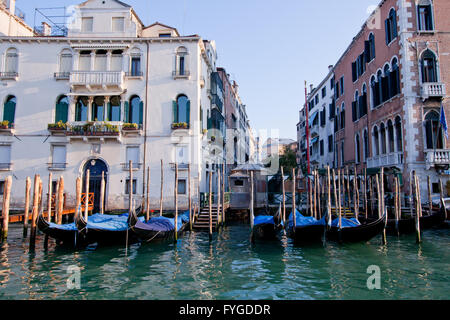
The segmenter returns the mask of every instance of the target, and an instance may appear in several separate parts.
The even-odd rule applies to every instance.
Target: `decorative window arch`
[[[180,76],[187,76],[189,75],[188,68],[188,56],[189,54],[187,48],[183,46],[177,48],[176,52],[175,67],[175,75]]]
[[[84,96],[80,96],[82,97],[78,97],[77,100],[75,108],[75,121],[88,121],[88,107],[89,103],[88,101],[88,97]]]
[[[360,137],[358,132],[355,136],[355,160],[357,164],[361,162],[361,154],[360,141]]]
[[[390,78],[391,90],[391,98],[399,93],[400,93],[400,76],[399,72],[398,59],[394,57],[391,62],[392,67],[391,68]]]
[[[68,116],[69,100],[67,96],[63,95],[59,97],[58,98],[56,103],[55,114],[55,123],[61,121],[65,124],[68,120]]]
[[[142,61],[141,55],[141,51],[140,49],[135,47],[130,50],[130,68],[129,70],[130,76],[142,76],[141,59]]]
[[[354,100],[352,103],[352,118],[353,122],[357,121],[360,117],[360,111],[358,105],[359,97],[359,93],[357,89],[355,92],[354,99]]]
[[[444,147],[443,131],[440,125],[439,113],[434,110],[430,110],[425,116],[424,120],[426,143],[426,149],[443,149]]]
[[[386,127],[384,123],[382,122],[380,125],[380,132],[381,150],[380,148],[381,154],[385,154],[387,153],[386,138]]]
[[[396,12],[394,8],[392,8],[389,13],[388,17],[385,21],[386,42],[387,45],[391,43],[397,36],[397,17]]]
[[[375,156],[379,156],[380,155],[379,136],[378,126],[375,125],[373,129],[373,152]]]
[[[433,15],[433,5],[431,0],[419,0],[417,4],[417,16],[418,30],[421,31],[430,31],[434,30]]]
[[[388,145],[388,152],[390,153],[394,153],[395,151],[395,145],[394,130],[394,126],[392,120],[389,119],[387,123],[387,127]]]
[[[395,119],[395,127],[397,146],[397,152],[399,152],[403,151],[403,139],[402,128],[402,124],[400,116],[397,116]]]
[[[421,76],[422,83],[434,82],[438,82],[438,76],[437,59],[435,54],[429,49],[427,49],[422,53],[420,61],[421,68],[421,72],[422,78]]]
[[[375,37],[373,33],[370,33],[368,40],[365,44],[365,54],[367,62],[369,62],[375,59],[376,54],[375,53]]]
[[[125,102],[125,109],[124,122],[129,123],[135,123],[141,125],[143,124],[143,103],[138,95],[132,95],[129,101]]]
[[[340,129],[346,128],[345,127],[345,103],[343,102],[341,106],[340,121]]]
[[[364,162],[366,162],[368,157],[369,157],[369,145],[368,134],[367,129],[365,129],[363,135],[363,149]]]
[[[5,58],[4,71],[8,76],[17,76],[18,72],[18,50],[15,48],[11,47],[6,50]]]
[[[11,127],[14,125],[15,121],[15,116],[16,106],[17,100],[15,96],[11,95],[9,95],[6,99],[3,108],[3,121],[7,121],[8,122],[8,126]]]
[[[186,123],[189,127],[190,121],[190,101],[186,95],[182,94],[180,94],[173,103],[173,123]]]
[[[104,121],[105,117],[105,97],[103,96],[96,96],[93,100],[92,105],[91,120],[94,121]]]
[[[384,102],[390,99],[391,97],[391,76],[390,65],[388,64],[387,63],[384,67],[383,72],[384,70],[384,76],[382,79],[382,101]]]
[[[121,121],[121,100],[120,96],[114,96],[112,97],[111,97],[109,102],[108,104],[107,117],[107,121]]]
[[[370,81],[371,93],[371,105],[372,109],[376,108],[378,105],[378,85],[376,79],[374,75],[373,74]]]

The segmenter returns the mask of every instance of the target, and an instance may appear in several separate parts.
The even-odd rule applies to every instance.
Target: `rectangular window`
[[[131,146],[126,148],[126,164],[128,169],[129,162],[131,159],[133,168],[138,168],[139,161],[140,157],[140,150],[138,146]]]
[[[170,38],[171,36],[171,34],[169,33],[160,33],[159,36],[161,38]]]
[[[333,152],[333,135],[329,135],[328,138],[328,151],[329,153]]]
[[[429,31],[433,30],[432,13],[432,6],[430,5],[421,5],[423,6],[418,6],[418,29],[421,31]]]
[[[0,195],[3,195],[4,193],[4,189],[5,181],[0,181]]]
[[[439,183],[432,183],[432,193],[440,193]]]
[[[107,55],[105,54],[96,54],[95,59],[95,66],[94,64],[95,71],[106,71],[107,69]]]
[[[0,169],[8,169],[10,168],[11,158],[11,145],[0,145]]]
[[[141,72],[141,61],[140,57],[132,57],[131,60],[131,69],[130,71],[132,76],[139,76]]]
[[[66,160],[66,146],[62,145],[53,145],[52,148],[52,164],[53,166],[57,166],[63,168],[65,168]]]
[[[70,54],[63,54],[61,55],[61,59],[60,72],[63,73],[68,73],[72,71],[72,55]]]
[[[90,52],[85,52],[87,53],[82,52],[80,53],[79,62],[79,68],[77,68],[81,71],[90,71],[91,61],[91,57]]]
[[[128,179],[130,178],[126,179],[125,184],[125,194],[130,194],[129,191],[130,179]],[[133,189],[133,194],[136,194],[137,192],[137,179],[133,179],[132,185]]]
[[[175,159],[176,163],[181,164],[187,164],[189,163],[188,148],[187,146],[177,146],[175,152],[176,152],[175,157]]]
[[[325,98],[326,96],[326,87],[322,88],[322,98]]]
[[[324,154],[324,140],[320,140],[320,155],[323,156]]]
[[[344,93],[344,77],[343,75],[340,79],[340,95],[343,95]]]
[[[316,95],[315,98],[315,104],[318,104],[319,102],[319,95]]]
[[[124,18],[122,17],[113,17],[112,20],[112,31],[115,32],[123,32],[124,30]]]
[[[81,23],[81,31],[84,32],[92,32],[93,30],[93,17],[83,17]]]
[[[186,194],[187,186],[186,187],[187,183],[186,185],[186,179],[179,179],[178,182],[178,194]]]
[[[122,55],[120,54],[113,54],[111,57],[111,63],[110,70],[113,71],[122,71]]]

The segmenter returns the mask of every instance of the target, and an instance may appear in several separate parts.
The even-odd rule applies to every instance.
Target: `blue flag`
[[[447,139],[448,139],[448,129],[446,119],[445,112],[443,106],[444,105],[441,105],[441,109],[440,124],[441,124],[444,131],[444,133]]]

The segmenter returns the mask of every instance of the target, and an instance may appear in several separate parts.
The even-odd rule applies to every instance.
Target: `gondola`
[[[368,241],[378,235],[382,232],[386,225],[387,220],[387,216],[386,212],[381,218],[376,219],[368,218],[367,221],[364,217],[360,217],[358,222],[355,218],[349,219],[342,217],[342,228],[339,227],[339,218],[333,219],[331,225],[327,228],[326,235],[327,239],[329,240],[341,242],[361,242]]]
[[[79,232],[83,237],[86,243],[90,244],[95,243],[102,245],[124,244],[128,239],[128,243],[133,243],[137,241],[137,238],[133,236],[133,232],[129,232],[130,223],[129,222],[130,218],[127,212],[120,215],[100,214],[96,213],[88,217],[88,221],[84,218],[83,214],[78,215],[75,220],[75,224]],[[137,212],[140,212],[141,208],[137,208]]]
[[[416,222],[415,217],[410,217],[406,218],[398,219],[398,228],[396,227],[397,223],[395,219],[388,219],[386,228],[386,232],[390,234],[405,234],[414,233],[416,229]],[[445,210],[442,206],[439,209],[431,211],[431,214],[425,214],[420,217],[420,229],[422,230],[431,228],[443,224],[445,220]]]
[[[283,227],[283,223],[281,217],[281,206],[275,215],[259,215],[254,218],[254,222],[252,236],[258,239],[267,240],[272,240],[276,239],[279,233]]]
[[[293,214],[291,213],[288,220],[286,227],[288,237],[293,239],[295,243],[296,242],[321,242],[323,238],[325,230],[326,222],[326,215],[319,220],[318,220],[313,217],[308,217],[304,216],[296,209],[295,226],[294,228],[294,223]]]
[[[138,218],[136,213],[132,213],[129,220],[129,225],[130,229],[135,237],[140,241],[145,242],[151,242],[165,240],[174,239],[175,231],[175,218],[159,217],[152,217],[146,222],[143,220]],[[186,227],[189,223],[189,211],[186,211],[178,216],[177,223],[177,235],[180,236],[184,231]]]
[[[57,224],[49,222],[44,218],[42,213],[40,212],[38,216],[37,223],[38,229],[46,235],[58,241],[65,245],[76,246],[81,246],[84,242],[84,238],[79,232],[75,222],[67,224]]]

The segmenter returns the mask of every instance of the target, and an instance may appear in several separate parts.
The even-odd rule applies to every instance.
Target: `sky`
[[[296,139],[296,125],[298,121],[298,112],[305,102],[304,83],[318,85],[328,73],[328,66],[335,64],[370,14],[370,9],[378,4],[379,0],[318,0],[314,1],[298,0],[228,0],[224,1],[210,0],[121,0],[132,6],[145,25],[158,21],[176,28],[183,35],[199,34],[203,39],[216,40],[218,55],[218,66],[224,67],[239,86],[239,93],[243,102],[246,106],[252,128],[257,131],[266,130],[278,133],[281,138]],[[35,22],[35,8],[68,7],[82,2],[82,0],[17,0],[15,5],[26,14],[25,21],[32,26]],[[37,14],[36,24],[40,24]]]

